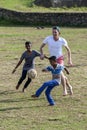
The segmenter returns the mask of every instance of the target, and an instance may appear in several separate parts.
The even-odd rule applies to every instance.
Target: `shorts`
[[[57,61],[58,64],[64,65],[64,57],[62,56],[58,58]]]

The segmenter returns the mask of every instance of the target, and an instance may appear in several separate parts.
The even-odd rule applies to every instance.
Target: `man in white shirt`
[[[60,35],[60,28],[58,26],[54,26],[52,29],[52,36],[49,36],[45,38],[40,48],[41,55],[41,59],[45,58],[44,57],[43,50],[43,48],[47,43],[49,51],[51,57],[52,56],[56,56],[57,60],[58,63],[62,65],[64,65],[64,60],[62,50],[63,45],[66,49],[68,54],[68,64],[72,66],[71,53],[70,49],[66,40],[58,35]],[[70,91],[71,96],[73,94],[72,87],[69,83],[68,79],[67,79],[65,75],[64,77],[63,71],[61,75],[61,76],[63,88],[63,95],[66,96],[67,95],[67,91],[66,86],[67,85]]]

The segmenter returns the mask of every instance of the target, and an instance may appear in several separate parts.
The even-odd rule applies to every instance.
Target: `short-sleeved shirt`
[[[64,71],[64,66],[63,66],[59,64],[56,65],[58,66],[54,69],[52,66],[48,66],[46,69],[52,73],[52,78],[53,80],[55,75],[58,76],[56,75],[60,76],[62,71],[63,69]],[[61,76],[60,78],[56,78],[55,80],[60,84],[61,80]]]
[[[25,62],[23,66],[23,70],[28,70],[35,67],[34,58],[41,55],[38,51],[34,50],[33,49],[30,55],[28,52],[29,51],[25,51],[22,55],[20,59],[21,60],[25,60]]]
[[[67,46],[67,42],[64,38],[60,37],[59,38],[56,42],[53,37],[54,36],[49,36],[45,38],[43,42],[43,43],[48,45],[48,49],[49,49],[50,56],[56,56],[56,58],[58,58],[62,56],[63,55],[62,52],[62,46]]]

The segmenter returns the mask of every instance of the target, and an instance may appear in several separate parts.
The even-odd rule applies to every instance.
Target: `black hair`
[[[31,42],[30,41],[26,41],[25,44],[26,45],[31,45]]]
[[[49,60],[52,61],[56,61],[56,56],[53,56],[49,57]]]
[[[57,26],[53,26],[52,30],[53,29],[55,29],[59,32],[60,32],[60,28]]]

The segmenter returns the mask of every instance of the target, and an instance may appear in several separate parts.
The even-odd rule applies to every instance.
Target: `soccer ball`
[[[28,72],[28,77],[32,79],[36,78],[37,76],[37,71],[34,69],[30,69]]]

